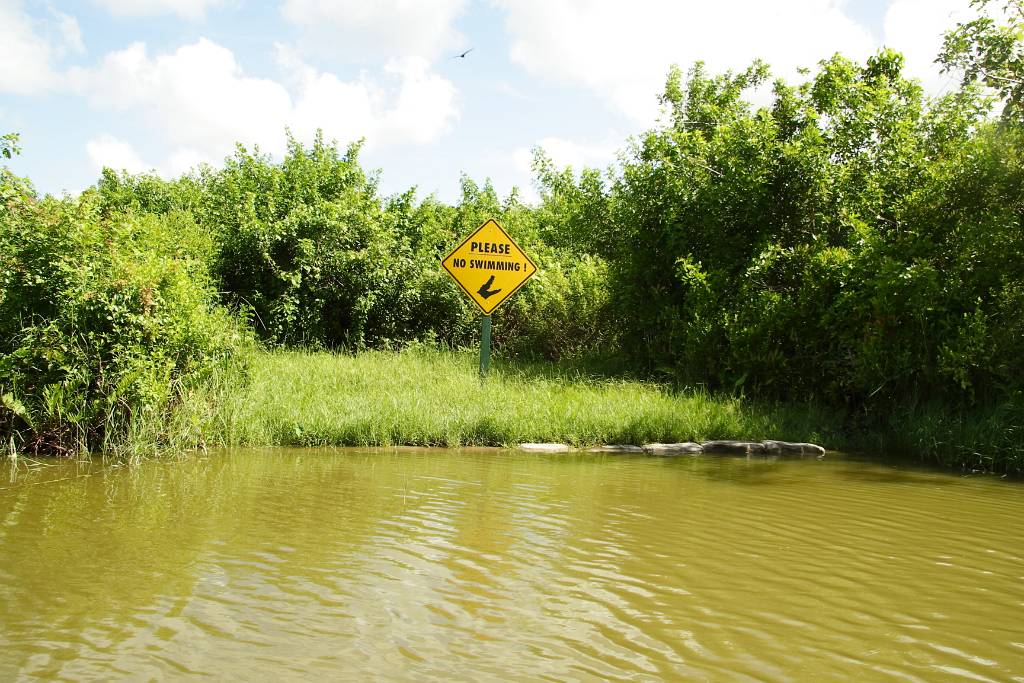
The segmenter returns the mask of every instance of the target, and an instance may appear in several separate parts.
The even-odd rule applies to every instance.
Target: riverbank
[[[221,445],[324,446],[394,445],[453,446],[512,446],[527,442],[559,442],[581,447],[599,444],[704,441],[719,439],[810,441],[832,447],[842,438],[837,415],[809,405],[777,406],[715,396],[700,391],[676,392],[655,383],[587,374],[575,368],[511,363],[496,359],[485,384],[478,379],[475,353],[412,349],[404,352],[367,352],[355,356],[293,351],[259,352],[252,357],[249,382],[244,386],[228,386],[211,403],[217,407],[201,418],[207,441]]]
[[[699,390],[679,391],[662,384],[587,370],[572,364],[518,363],[495,357],[487,383],[480,385],[475,352],[417,349],[400,352],[373,351],[354,355],[299,351],[257,351],[250,355],[247,381],[223,377],[176,416],[175,443],[234,446],[514,446],[530,442],[564,443],[578,449],[604,444],[699,442],[721,439],[812,442],[834,450],[919,462],[961,471],[1021,474],[1024,470],[1024,431],[1014,405],[957,412],[939,405],[917,405],[890,412],[885,419],[866,422],[821,405],[796,401],[780,404],[710,394]]]

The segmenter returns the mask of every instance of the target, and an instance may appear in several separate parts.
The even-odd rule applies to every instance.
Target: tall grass
[[[907,406],[891,412],[885,419],[848,430],[847,447],[872,454],[884,454],[972,472],[991,472],[1024,475],[1024,406],[1018,401],[1012,400],[995,405],[983,405],[957,409],[941,403],[929,403]]]
[[[676,442],[721,438],[814,440],[831,444],[838,436],[836,417],[809,406],[777,407],[753,404],[734,398],[716,398],[702,392],[676,393],[658,385],[640,381],[602,378],[557,368],[496,362],[485,384],[478,379],[475,353],[413,349],[405,352],[366,352],[356,356],[290,351],[259,353],[253,358],[251,383],[230,389],[216,400],[217,408],[203,420],[210,440],[229,445],[380,445],[507,446],[525,442],[561,442],[581,446],[606,443]]]

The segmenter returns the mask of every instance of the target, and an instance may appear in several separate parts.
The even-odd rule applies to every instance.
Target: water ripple
[[[145,465],[137,471],[40,472],[45,487],[26,480],[0,492],[0,679],[188,678],[470,680],[893,680],[1020,680],[1024,657],[1018,617],[1024,604],[1024,499],[1020,485],[841,461],[771,461],[737,458],[653,459],[600,456],[542,457],[486,452],[227,452],[202,461]]]

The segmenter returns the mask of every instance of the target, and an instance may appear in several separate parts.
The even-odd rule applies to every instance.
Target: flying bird
[[[474,48],[471,47],[462,53],[454,56],[450,57],[450,59],[463,58],[465,58],[467,54],[473,50]]]

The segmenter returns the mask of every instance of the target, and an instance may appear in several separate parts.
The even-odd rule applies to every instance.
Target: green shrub
[[[97,192],[88,191],[77,200],[36,199],[29,193],[22,204],[0,207],[0,394],[0,434],[12,449],[69,454],[78,451],[136,450],[168,444],[175,436],[168,431],[171,416],[190,390],[236,362],[246,337],[225,310],[219,306],[206,266],[212,255],[212,241],[186,213],[136,215],[131,213],[103,216]]]
[[[759,63],[739,74],[709,75],[699,63],[685,82],[677,69],[670,74],[662,100],[667,118],[631,145],[621,170],[607,185],[591,171],[575,179],[538,160],[546,214],[556,216],[566,244],[590,240],[593,253],[607,257],[611,305],[624,324],[623,346],[635,361],[684,382],[775,397],[799,396],[881,410],[925,395],[958,404],[977,400],[1000,401],[1022,388],[1020,292],[1024,289],[1024,249],[1019,212],[1024,138],[1014,127],[986,122],[987,100],[969,88],[934,102],[925,102],[920,86],[902,75],[902,56],[884,50],[861,65],[837,56],[825,61],[816,75],[796,88],[776,81],[772,104],[756,109],[743,95],[768,80],[767,68]]]
[[[449,230],[453,212],[430,199],[416,203],[413,191],[383,200],[378,196],[375,178],[363,171],[358,162],[359,144],[351,145],[345,154],[318,137],[308,149],[290,137],[288,153],[281,163],[240,148],[222,171],[206,171],[198,217],[216,239],[214,271],[228,304],[247,313],[256,332],[266,341],[278,345],[357,349],[396,346],[429,338],[458,344],[466,333],[465,316],[467,309],[439,267],[443,248],[456,238]]]
[[[600,258],[586,254],[578,255],[546,249],[533,256],[542,264],[530,282],[496,313],[494,344],[497,348],[515,357],[555,360],[576,359],[603,351],[611,345],[619,332],[612,314],[607,283],[608,271],[606,263]]]

